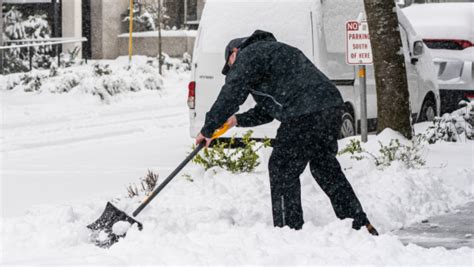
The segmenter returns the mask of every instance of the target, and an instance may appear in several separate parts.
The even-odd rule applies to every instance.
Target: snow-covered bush
[[[99,76],[108,75],[112,74],[112,71],[109,65],[109,64],[94,63],[92,67],[93,67],[93,72],[95,76]]]
[[[160,9],[156,1],[144,1],[139,3],[135,3],[134,7],[133,20],[133,32],[154,31],[158,29],[158,23],[160,23],[161,29],[170,29],[168,23],[170,18],[167,14],[166,6],[165,8],[162,4]],[[123,14],[124,19],[122,20],[124,28],[129,33],[130,9],[128,8],[127,12]]]
[[[33,71],[21,75],[17,75],[12,79],[7,81],[7,85],[6,89],[9,90],[21,90],[27,92],[32,92],[39,91],[41,87],[43,84],[43,82],[46,77],[47,76],[37,71]]]
[[[190,71],[191,70],[191,66],[192,58],[190,54],[186,52],[185,52],[182,57],[181,59],[177,58],[173,58],[168,55],[164,53],[162,55],[162,60],[164,67],[168,70],[186,71]]]
[[[111,97],[118,94],[129,92],[135,92],[143,90],[160,90],[163,86],[163,81],[162,76],[158,74],[157,60],[151,60],[150,63],[143,61],[133,65],[121,65],[118,59],[117,63],[110,64],[106,64],[98,62],[91,66],[87,65],[73,66],[69,68],[59,68],[53,63],[49,70],[36,70],[22,74],[14,74],[3,76],[0,86],[0,90],[18,90],[28,92],[36,91],[41,92],[45,91],[53,93],[65,93],[77,90],[84,93],[96,95],[104,102],[109,103]]]
[[[14,8],[4,13],[3,20],[3,27],[2,32],[4,40],[14,40],[23,39],[26,37],[24,21],[22,14]],[[21,49],[15,48],[13,49],[5,50],[4,57],[5,65],[3,70],[7,73],[25,71],[28,69],[26,63],[20,56]]]
[[[455,111],[450,114],[446,113],[441,117],[436,117],[432,124],[422,135],[423,137],[428,143],[433,144],[439,141],[451,142],[455,142],[465,139],[474,139],[474,132],[472,124],[474,117],[473,102],[462,101],[465,107],[459,109]]]
[[[60,62],[61,66],[68,67],[72,66],[78,63],[77,57],[79,56],[79,51],[80,53],[81,49],[79,46],[75,46],[72,50],[68,50],[66,54],[62,53],[61,56]]]
[[[37,14],[24,18],[23,14],[13,6],[13,7],[4,13],[3,20],[4,29],[3,34],[5,40],[38,39],[45,39],[50,38],[51,30],[47,21],[47,16],[43,14]],[[12,48],[6,51],[4,55],[5,59],[4,71],[7,73],[20,72],[28,71],[30,52],[33,59],[33,66],[36,68],[49,68],[51,60],[51,46],[38,46],[27,49]]]
[[[23,18],[23,14],[14,7],[12,7],[9,11],[5,12],[2,19],[3,19],[3,25],[4,29],[3,33],[6,38],[10,40],[13,40],[24,39],[26,35],[25,30],[25,22]]]
[[[80,84],[80,79],[76,74],[72,73],[65,73],[67,74],[63,75],[59,83],[57,83],[54,92],[63,93],[69,92],[70,91],[74,88]]]
[[[236,141],[233,136],[228,142],[221,142],[216,140],[212,148],[204,148],[202,155],[199,154],[194,157],[193,162],[204,167],[206,170],[217,167],[227,170],[233,173],[252,172],[260,164],[258,152],[261,148],[270,146],[270,139],[267,139],[262,143],[257,144],[256,140],[251,140],[252,131],[250,130],[243,136],[242,141],[243,147],[232,148]]]
[[[142,15],[141,13],[140,15],[140,8],[139,4],[135,4],[134,6],[133,19],[133,32],[153,31],[156,29],[155,24],[153,17],[150,13],[145,10]],[[121,21],[125,23],[125,28],[129,33],[129,24],[130,18],[129,13],[130,15],[130,9],[128,8],[127,12],[123,20]]]
[[[185,71],[190,71],[191,69],[192,57],[189,53],[185,52],[182,57],[182,60],[181,65]]]
[[[125,91],[128,89],[122,77],[115,75],[106,75],[108,76],[101,77],[101,79],[102,83],[99,83],[99,86],[103,86],[102,87],[110,96],[112,96]]]
[[[128,196],[131,198],[135,197],[140,195],[140,192],[143,192],[147,197],[154,190],[157,184],[159,175],[149,170],[148,170],[147,176],[140,178],[140,186],[139,188],[136,184],[132,184],[127,187]]]
[[[159,76],[153,75],[147,75],[145,79],[143,83],[144,83],[144,88],[150,90],[156,90],[161,88],[163,84],[162,80],[157,78]]]
[[[406,168],[418,168],[425,165],[425,161],[422,154],[423,150],[422,139],[420,136],[416,136],[411,140],[411,144],[406,145],[400,143],[399,139],[391,139],[388,145],[384,145],[380,140],[379,143],[380,147],[377,154],[372,153],[363,148],[360,141],[355,139],[351,139],[348,145],[338,153],[339,155],[350,154],[352,159],[360,160],[365,159],[370,159],[374,161],[375,165],[381,169],[390,166],[395,161],[402,162]]]

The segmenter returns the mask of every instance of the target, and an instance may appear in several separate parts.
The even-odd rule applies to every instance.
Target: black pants
[[[330,199],[336,215],[339,219],[353,218],[353,228],[358,229],[369,222],[351,186],[345,176],[336,157],[338,148],[337,141],[341,126],[342,108],[332,108],[321,112],[304,115],[286,122],[282,122],[278,130],[269,162],[269,168],[274,225],[279,227],[288,226],[294,229],[301,229],[304,222],[301,204],[301,187],[299,177],[309,162],[311,172],[315,180]]]

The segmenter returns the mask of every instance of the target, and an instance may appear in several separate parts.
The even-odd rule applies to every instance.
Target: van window
[[[405,55],[410,55],[410,44],[409,42],[407,33],[404,27],[400,24],[399,23],[399,28],[401,39],[403,50]]]
[[[364,12],[364,4],[362,0],[330,0],[322,2],[322,32],[320,35],[320,51],[319,55],[327,57],[320,63],[323,71],[331,80],[351,80],[355,79],[355,73],[354,66],[345,64],[346,57],[345,52],[346,48],[345,31],[346,33],[345,25],[348,20],[356,20],[361,12]],[[367,75],[371,75],[369,71]]]

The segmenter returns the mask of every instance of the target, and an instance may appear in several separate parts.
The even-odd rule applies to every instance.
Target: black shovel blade
[[[99,218],[94,222],[86,226],[93,231],[91,235],[91,239],[95,242],[96,245],[102,248],[108,248],[115,243],[119,241],[119,239],[125,237],[126,233],[119,235],[115,234],[112,229],[115,223],[122,221],[130,223],[130,225],[137,224],[139,230],[143,230],[143,225],[122,211],[117,208],[109,202],[108,202],[105,209]]]

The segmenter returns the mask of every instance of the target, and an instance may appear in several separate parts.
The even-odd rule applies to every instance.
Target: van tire
[[[340,139],[348,137],[353,136],[356,134],[355,125],[353,115],[348,112],[346,110],[342,116],[342,121],[341,128],[339,136]]]
[[[428,96],[424,101],[421,109],[419,117],[418,115],[418,121],[416,122],[433,121],[436,116],[436,103],[431,96]]]

